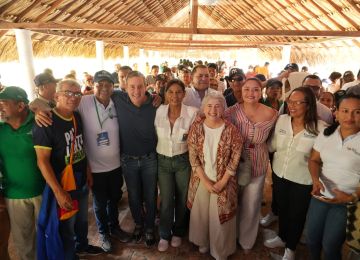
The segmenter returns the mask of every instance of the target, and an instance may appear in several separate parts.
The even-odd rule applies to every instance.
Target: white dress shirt
[[[158,141],[156,149],[158,153],[170,157],[188,152],[187,137],[189,129],[196,116],[198,109],[195,107],[193,107],[182,104],[181,109],[180,116],[176,120],[173,126],[173,129],[171,130],[170,122],[168,116],[169,105],[162,105],[158,108],[156,112],[155,123],[155,128],[157,133]]]
[[[192,106],[198,108],[202,107],[201,106],[202,100],[197,90],[192,86],[190,88],[186,88],[186,94],[183,100],[183,104],[187,105],[188,106]],[[217,92],[216,90],[209,88],[205,91],[205,96],[209,93],[213,92]]]
[[[275,130],[269,142],[269,151],[274,152],[273,163],[273,169],[276,175],[281,178],[284,178],[293,182],[305,185],[311,185],[312,181],[310,173],[308,169],[308,160],[317,135],[312,134],[305,130],[305,129],[298,133],[294,137],[292,127],[290,115],[281,115],[276,123]],[[321,133],[325,127],[325,122],[318,120],[318,129]]]

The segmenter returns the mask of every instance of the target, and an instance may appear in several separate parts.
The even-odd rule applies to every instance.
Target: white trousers
[[[263,191],[265,178],[265,174],[261,176],[252,178],[250,183],[239,193],[239,202],[237,218],[239,244],[241,245],[243,249],[250,249],[254,246],[258,232],[259,224],[259,220],[261,216],[261,203],[263,195]]]
[[[6,204],[10,220],[10,224],[11,232],[17,253],[21,260],[32,260],[36,259],[36,227],[40,208],[42,199],[41,195],[35,197],[27,199],[5,199]]]
[[[215,259],[220,260],[225,259],[236,251],[236,218],[234,217],[230,220],[220,225],[217,202],[218,195],[213,193],[209,193],[200,180],[200,182],[194,200],[190,215],[189,236],[189,240],[195,244],[202,247],[210,247],[210,253]]]

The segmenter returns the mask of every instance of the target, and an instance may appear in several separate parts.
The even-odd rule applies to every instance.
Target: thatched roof
[[[180,55],[181,51],[191,49],[205,51],[240,48],[259,48],[266,57],[280,59],[283,45],[293,45],[291,56],[292,61],[314,63],[328,56],[329,49],[338,48],[354,48],[358,53],[360,46],[360,2],[355,0],[199,0],[32,0],[0,0],[0,61],[17,59],[17,55],[14,32],[10,29],[24,28],[32,31],[34,55],[38,57],[63,55],[95,57],[95,40],[103,40],[105,44],[105,58],[115,58],[122,55],[124,44],[129,46],[130,56],[137,56],[139,47],[148,50],[169,50]]]

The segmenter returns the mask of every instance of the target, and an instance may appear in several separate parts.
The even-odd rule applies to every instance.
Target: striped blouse
[[[253,123],[248,119],[245,113],[241,107],[239,103],[225,110],[225,115],[240,131],[241,136],[244,141],[242,153],[242,158],[251,159],[251,168],[252,176],[255,177],[260,176],[266,174],[268,166],[268,162],[269,158],[268,154],[268,150],[266,142],[273,127],[277,119],[278,115],[277,113],[270,120],[261,122]]]

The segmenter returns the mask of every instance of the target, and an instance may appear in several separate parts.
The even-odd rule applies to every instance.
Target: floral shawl
[[[240,158],[243,143],[236,127],[225,119],[225,127],[221,135],[217,151],[216,163],[217,173],[217,180],[221,179],[227,170],[234,175],[230,178],[228,183],[224,190],[219,195],[217,201],[218,206],[219,218],[221,224],[231,219],[236,214],[237,204],[237,178],[235,177],[236,171]],[[191,127],[188,135],[189,157],[190,163],[192,167],[192,171],[189,186],[187,206],[191,210],[200,181],[200,179],[194,171],[198,166],[205,168],[205,163],[203,151],[205,136],[203,125],[205,118],[202,116],[198,116]]]

